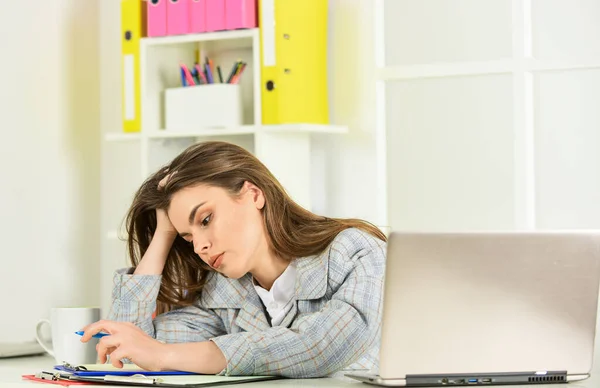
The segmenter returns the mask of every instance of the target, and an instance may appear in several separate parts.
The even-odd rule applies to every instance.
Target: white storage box
[[[218,127],[233,127],[242,125],[242,105],[239,84],[209,84],[169,89],[165,90],[165,125],[167,131],[184,131],[208,129]]]

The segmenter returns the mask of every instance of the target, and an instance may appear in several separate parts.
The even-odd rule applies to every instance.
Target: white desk
[[[0,360],[0,388],[17,388],[34,387],[41,388],[46,387],[50,388],[55,387],[59,387],[57,385],[45,384],[22,380],[21,376],[25,374],[34,374],[42,370],[52,370],[54,363],[53,357],[45,356],[34,357],[7,359]],[[365,384],[346,378],[321,378],[319,379],[298,379],[280,380],[250,383],[235,386],[239,388],[258,388],[262,387],[271,388],[281,386],[290,387],[315,387],[336,388],[341,387],[366,388],[374,386]],[[562,387],[569,388],[596,388],[600,387],[600,370],[592,374],[591,378],[581,382],[565,384],[531,385],[506,386],[504,387],[523,388],[558,388]],[[109,387],[122,388],[125,386],[112,386],[101,384],[99,385],[87,385],[82,387],[92,387],[105,388]]]

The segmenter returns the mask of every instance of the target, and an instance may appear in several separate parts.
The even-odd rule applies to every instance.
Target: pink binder
[[[190,18],[190,29],[189,29],[191,33],[200,33],[206,31],[206,0],[190,0],[189,14]]]
[[[147,36],[152,37],[163,36],[167,35],[167,0],[147,0]]]
[[[187,34],[189,31],[189,20],[188,16],[189,6],[189,0],[167,0],[167,35],[174,35]]]
[[[217,31],[226,29],[225,24],[225,0],[206,0],[206,31]]]
[[[246,28],[253,28],[257,26],[256,13],[256,0],[225,0],[226,8],[225,6],[226,18],[225,26],[227,30],[241,29]]]

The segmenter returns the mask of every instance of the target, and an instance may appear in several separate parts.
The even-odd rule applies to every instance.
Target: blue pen
[[[201,83],[200,78],[197,71],[195,67],[191,69],[191,74],[193,78],[196,83],[196,85],[200,85]]]
[[[100,332],[92,336],[92,338],[102,338],[102,337],[110,335],[111,334],[105,333]],[[78,331],[74,333],[81,336],[85,335],[84,334],[84,331]]]
[[[185,71],[183,67],[184,66],[180,66],[181,76],[181,82],[183,87],[187,86],[186,76],[185,75]]]

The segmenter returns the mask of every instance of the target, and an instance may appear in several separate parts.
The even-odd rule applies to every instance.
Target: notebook
[[[146,376],[159,375],[195,375],[191,372],[177,371],[147,371],[133,364],[124,364],[122,368],[117,368],[110,364],[93,364],[71,365],[67,363],[63,363],[62,365],[57,365],[53,368],[58,371],[65,372],[77,376],[92,377],[109,375],[120,376],[130,376],[138,374],[142,374]]]

